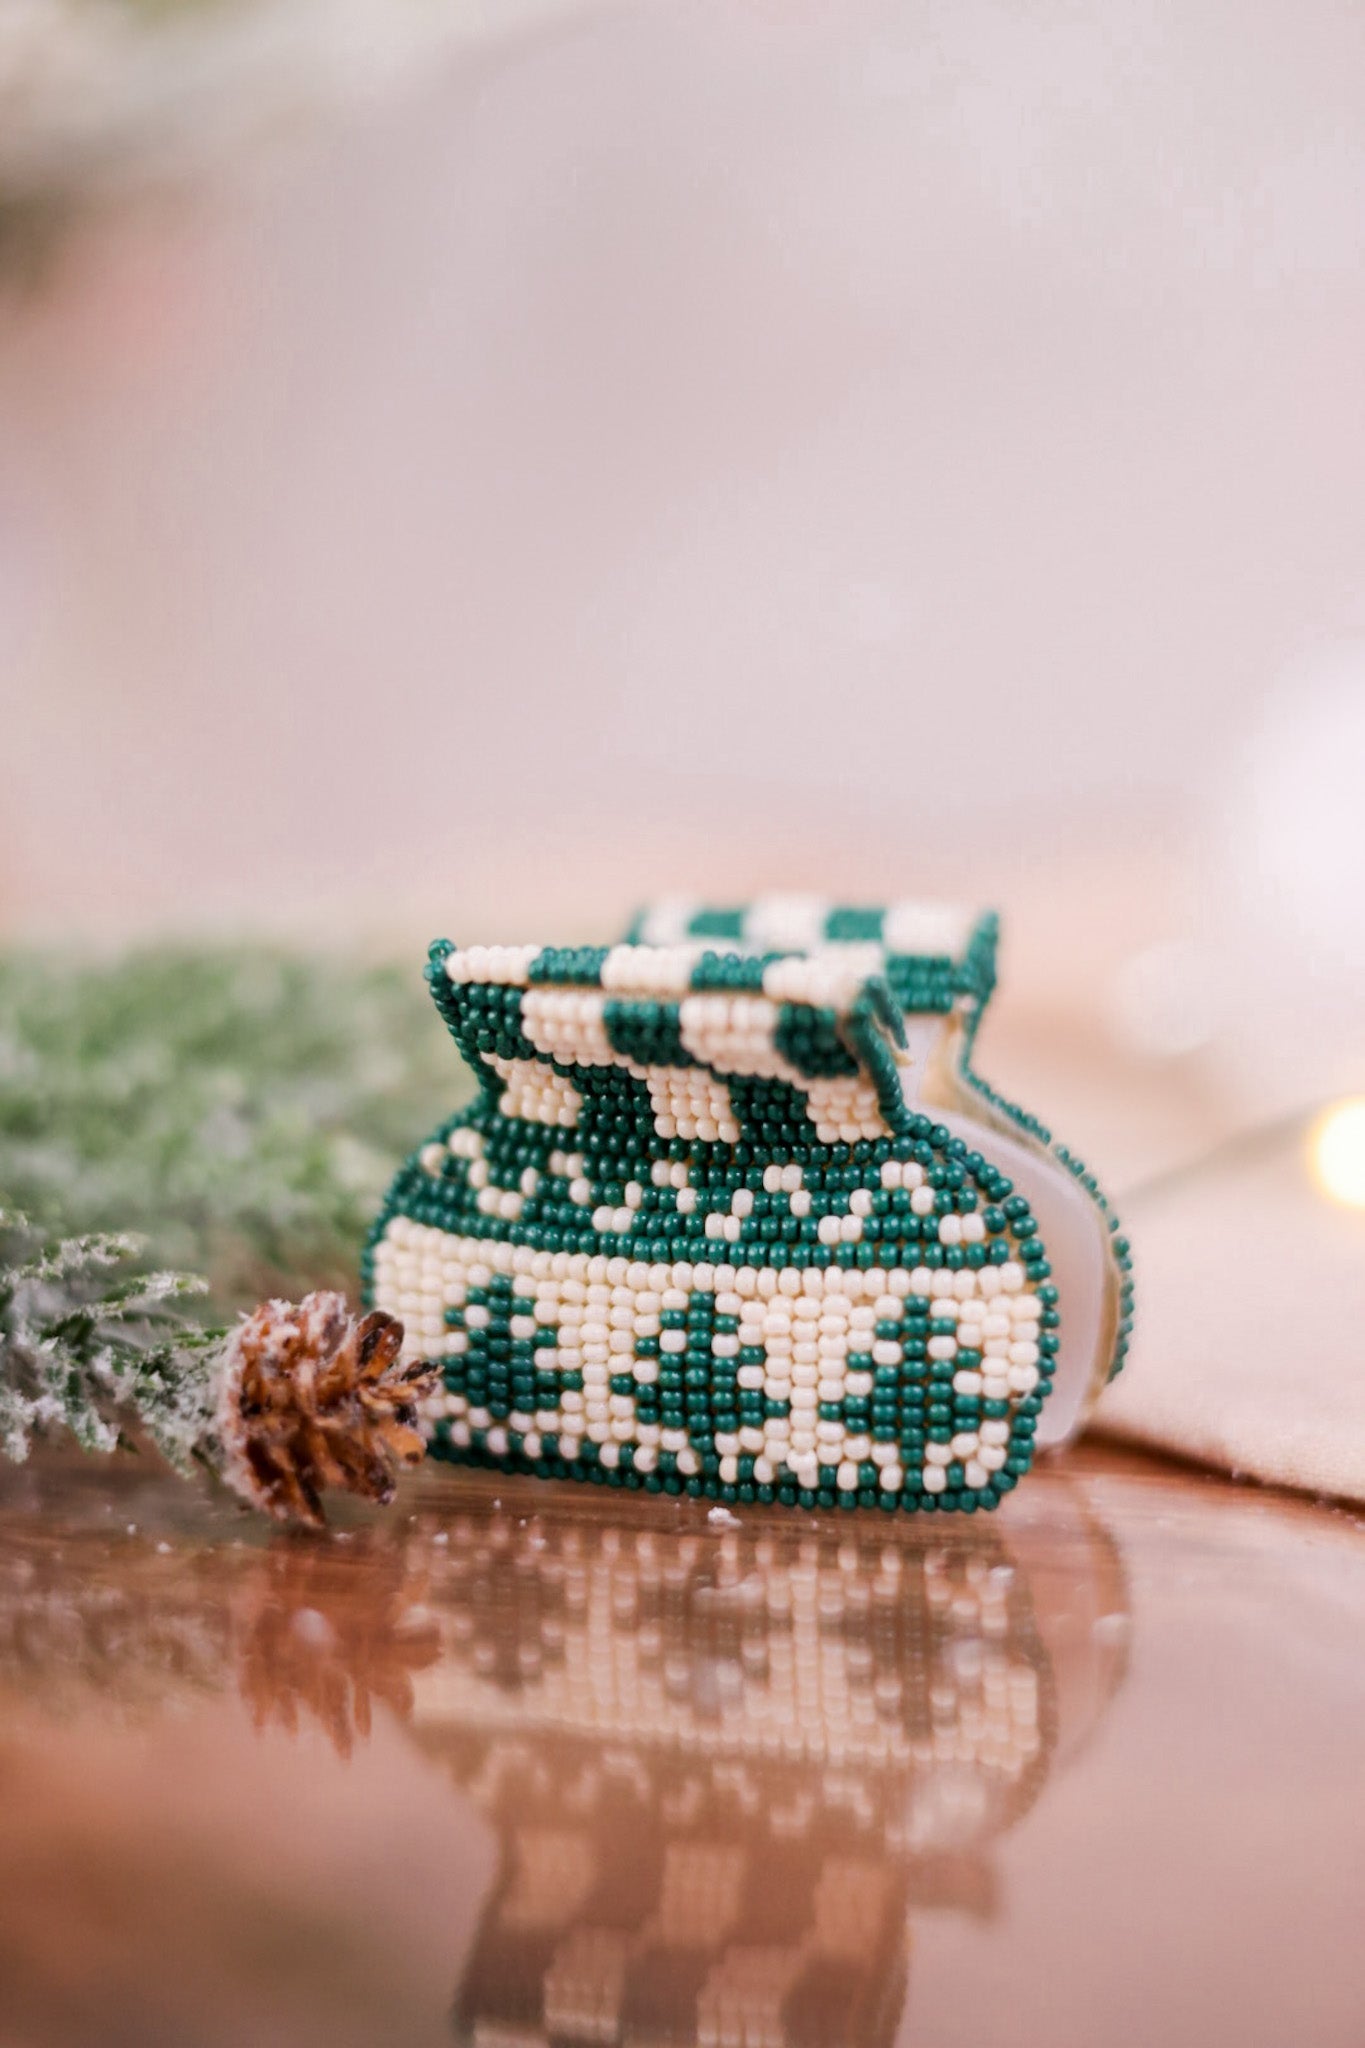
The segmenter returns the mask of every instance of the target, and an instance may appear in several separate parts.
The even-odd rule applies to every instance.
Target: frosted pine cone
[[[236,1328],[227,1345],[217,1416],[225,1477],[246,1500],[280,1520],[322,1526],[321,1492],[335,1486],[383,1504],[393,1497],[398,1468],[422,1457],[426,1445],[417,1425],[417,1404],[430,1390],[435,1370],[424,1361],[399,1364],[404,1325],[381,1311],[353,1319],[340,1292],[313,1292],[296,1305],[280,1301],[266,1302]]]

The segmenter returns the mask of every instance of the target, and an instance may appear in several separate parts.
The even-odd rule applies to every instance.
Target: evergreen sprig
[[[416,1447],[413,1372],[396,1361],[397,1341],[349,1318],[342,1294],[355,1292],[360,1239],[398,1157],[450,1096],[450,1053],[416,975],[252,949],[151,951],[101,963],[44,956],[0,956],[0,1452],[23,1459],[35,1438],[67,1432],[92,1452],[147,1437],[179,1468],[206,1462],[257,1505],[281,1514],[280,1473],[302,1472],[309,1519],[317,1519],[317,1487],[341,1484],[383,1499],[390,1470]],[[234,1412],[249,1326],[218,1328],[262,1296],[304,1293],[299,1310],[273,1300],[250,1320],[268,1416],[250,1387]],[[332,1366],[322,1399],[309,1360],[314,1342]],[[380,1376],[367,1360],[376,1341],[396,1353]]]
[[[142,1270],[143,1241],[128,1234],[100,1233],[53,1240],[15,1212],[0,1211],[0,1449],[13,1460],[26,1458],[33,1439],[68,1431],[84,1449],[108,1452],[138,1428],[180,1469],[187,1468],[208,1426],[211,1409],[210,1385],[223,1333],[204,1328],[187,1313],[184,1304],[206,1292],[204,1282],[183,1273]]]
[[[331,1285],[354,1291],[360,1241],[397,1160],[459,1093],[459,1072],[416,972],[252,949],[157,949],[105,961],[42,955],[0,956],[0,1202],[31,1217],[46,1240],[112,1231],[143,1236],[148,1261],[206,1275],[211,1309],[222,1318],[266,1295]]]

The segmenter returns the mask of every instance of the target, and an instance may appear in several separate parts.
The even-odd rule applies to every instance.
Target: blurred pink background
[[[983,895],[1014,914],[1007,972],[1181,1053],[1224,1033],[1223,1064],[1257,1094],[1357,1084],[1365,947],[1365,826],[1356,790],[1365,761],[1365,15],[1353,4],[938,5],[522,6],[498,26],[470,9],[427,10],[420,60],[389,61],[403,9],[254,9],[345,44],[314,105],[276,90],[294,44],[258,35],[252,65],[200,63],[191,99],[147,93],[76,155],[80,202],[37,260],[0,274],[0,669],[7,767],[0,817],[0,925],[38,937],[260,927],[371,942],[609,933],[651,891],[813,886],[836,896]],[[61,148],[38,123],[15,177],[67,193]],[[7,104],[34,112],[16,72]]]

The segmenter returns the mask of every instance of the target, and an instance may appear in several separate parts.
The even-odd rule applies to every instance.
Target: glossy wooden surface
[[[318,1541],[271,1536],[244,1514],[143,1466],[47,1460],[0,1478],[0,2045],[173,2044],[708,2043],[717,2048],[863,2048],[863,2044],[1358,2048],[1365,2037],[1365,1521],[1352,1514],[1086,1448],[1036,1473],[992,1520],[725,1515],[424,1470],[394,1511]]]

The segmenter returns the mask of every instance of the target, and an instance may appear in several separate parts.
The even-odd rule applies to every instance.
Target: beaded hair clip
[[[427,976],[439,1010],[481,1085],[475,1105],[446,1121],[398,1173],[365,1250],[367,1298],[405,1323],[407,1354],[439,1363],[442,1379],[424,1414],[432,1454],[460,1462],[727,1501],[965,1511],[992,1508],[1029,1468],[1035,1449],[1068,1441],[1123,1358],[1131,1326],[1130,1252],[1091,1174],[1033,1117],[1005,1101],[971,1070],[976,1032],[994,984],[997,919],[915,904],[861,910],[775,897],[732,911],[657,904],[614,947],[431,947]]]

